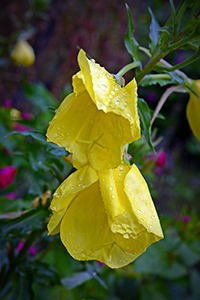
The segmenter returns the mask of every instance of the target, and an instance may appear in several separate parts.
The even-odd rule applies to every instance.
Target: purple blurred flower
[[[6,108],[10,108],[12,105],[12,101],[10,99],[6,99],[4,103],[4,107]]]
[[[185,215],[184,217],[183,215],[183,221],[184,223],[188,223],[190,220],[190,216],[189,215]]]
[[[27,112],[23,113],[22,111],[21,116],[21,118],[25,120],[31,120],[32,119],[32,115],[29,113],[25,113]]]
[[[15,192],[9,192],[11,193],[7,193],[6,196],[8,199],[16,199],[17,195]]]
[[[29,252],[31,255],[36,256],[38,253],[34,246],[30,246],[28,252],[29,250]],[[25,241],[20,241],[18,245],[17,244],[17,248],[18,252],[21,252],[23,248],[25,243],[23,242]]]
[[[13,126],[14,128],[14,130],[21,131],[21,132],[26,131],[34,131],[34,129],[27,126],[18,122],[14,122]]]
[[[166,154],[163,150],[159,155],[156,161],[156,166],[164,168],[162,167],[165,167],[166,163]]]

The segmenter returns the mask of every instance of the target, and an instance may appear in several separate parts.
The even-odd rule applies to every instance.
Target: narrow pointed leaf
[[[149,7],[149,11],[151,15],[151,20],[149,36],[150,40],[149,49],[150,47],[150,53],[153,54],[154,50],[155,52],[156,46],[157,45],[160,35],[160,34],[158,30],[160,27],[157,20],[156,19],[153,13]]]
[[[144,136],[146,139],[150,148],[153,152],[155,152],[151,139],[151,115],[150,110],[145,100],[141,98],[138,98],[138,107],[140,119],[142,134],[143,132]]]
[[[126,7],[128,19],[128,25],[124,40],[125,46],[128,52],[131,54],[134,61],[138,61],[139,60],[138,57],[139,44],[138,43],[134,37],[133,35],[134,29],[135,28],[134,25],[132,18],[131,12],[128,5],[126,3]]]

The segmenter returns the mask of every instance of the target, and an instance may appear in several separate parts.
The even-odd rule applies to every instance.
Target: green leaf
[[[138,98],[138,109],[140,120],[142,133],[143,133],[147,141],[150,148],[153,152],[155,152],[151,139],[151,115],[150,110],[148,106],[148,105],[144,99],[140,98]]]
[[[173,0],[169,0],[170,4],[171,14],[171,26],[172,36],[174,36],[175,21],[176,11],[174,5]]]
[[[57,107],[58,105],[58,103],[54,97],[45,87],[42,83],[39,83],[35,85],[32,85],[26,82],[22,82],[22,87],[27,98],[32,102],[34,106],[38,106],[37,107],[41,113],[47,112],[47,107],[50,106]]]
[[[200,97],[199,96],[191,86],[186,83],[184,84],[187,89],[197,97],[200,102]]]
[[[14,131],[10,133],[6,136],[10,136],[14,134],[18,134],[24,136],[29,136],[41,144],[46,150],[48,152],[53,155],[58,156],[64,156],[68,154],[68,153],[64,148],[60,147],[55,144],[48,142],[47,141],[45,137],[41,133],[30,131]]]
[[[140,83],[141,86],[146,87],[153,85],[159,84],[160,86],[164,86],[169,84],[173,82],[172,81],[169,77],[168,79],[166,74],[165,77],[166,75],[166,79],[163,75],[163,77],[158,74],[159,75],[155,74],[149,74],[144,77]]]
[[[170,39],[170,34],[167,29],[167,27],[163,26],[165,27],[162,27],[158,29],[161,33],[158,43],[161,46],[161,50],[164,50],[168,47]]]
[[[36,207],[38,208],[33,209],[30,211],[21,215],[21,216],[11,220],[6,220],[0,221],[0,228],[1,236],[6,238],[7,236],[8,238],[10,234],[15,234],[16,232],[20,232],[21,234],[25,234],[29,231],[42,228],[45,218],[49,215],[48,211],[41,206]]]
[[[78,272],[74,275],[70,277],[66,277],[62,279],[61,280],[62,285],[66,287],[68,289],[72,289],[78,286],[91,279],[92,279],[92,275],[90,274],[86,271],[81,271],[83,272]]]
[[[138,55],[139,45],[137,41],[136,40],[133,35],[134,29],[135,28],[134,25],[132,18],[131,12],[128,5],[126,3],[126,7],[128,19],[128,25],[124,40],[125,46],[128,52],[131,54],[134,61],[139,61]]]
[[[156,19],[153,13],[149,7],[149,11],[151,15],[151,22],[150,26],[149,30],[150,29],[149,33],[150,43],[149,45],[150,53],[153,54],[156,48],[160,35],[159,31],[158,30],[160,27],[157,20]]]

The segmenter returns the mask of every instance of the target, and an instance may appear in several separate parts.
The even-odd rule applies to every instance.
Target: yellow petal
[[[66,210],[70,204],[79,192],[85,189],[89,186],[91,185],[98,180],[97,174],[96,173],[91,167],[87,166],[85,166],[72,174],[65,180],[63,182],[54,193],[50,208],[52,209],[53,213],[53,214],[49,222],[48,227],[49,234],[53,235],[59,232],[60,224],[61,221],[64,215]]]
[[[106,113],[96,107],[94,103],[91,99],[86,90],[84,92],[77,80],[77,84],[82,92],[78,93],[76,97],[74,92],[65,98],[58,109],[47,131],[47,136],[48,140],[66,148],[69,152],[73,153],[73,163],[76,168],[79,168],[89,163],[96,170],[112,168],[115,167],[121,163],[123,148],[124,145],[132,140],[130,134],[130,125],[127,119],[115,113]]]
[[[106,264],[112,268],[118,268],[128,264],[138,256],[126,252],[120,249],[120,247],[115,243],[116,235],[112,233],[109,227],[107,218],[98,183],[94,183],[94,184],[77,195],[76,199],[71,204],[66,212],[62,221],[60,230],[61,240],[69,252],[75,259],[82,260],[98,260]]]
[[[190,93],[190,96],[188,104],[186,109],[186,113],[188,121],[188,122],[193,133],[193,134],[198,141],[200,141],[200,102],[196,96],[192,93]],[[200,80],[196,80],[195,82],[194,80],[194,87],[193,85],[194,90],[198,95],[200,98]]]
[[[115,81],[114,77],[102,67],[93,60],[94,59],[89,60],[86,56],[85,52],[81,49],[78,55],[78,61],[81,71],[83,78],[83,83],[91,98],[93,102],[94,102],[98,109],[103,110],[105,113],[112,112],[121,116],[129,121],[129,128],[126,129],[126,134],[131,136],[128,138],[133,141],[140,138],[139,119],[137,108],[137,84],[134,78],[125,88],[119,86]]]
[[[100,183],[102,196],[108,216],[109,225],[112,232],[116,234],[116,242],[123,250],[139,256],[149,245],[163,237],[162,231],[160,225],[155,209],[146,184],[141,174],[134,164],[132,167],[121,165],[117,169],[104,171],[99,172],[99,181]]]
[[[124,189],[127,196],[130,202],[133,211],[137,218],[139,223],[145,227],[147,231],[155,235],[155,240],[159,240],[159,239],[163,238],[163,234],[154,204],[151,197],[148,187],[142,175],[134,163],[130,170],[125,178],[124,185]]]

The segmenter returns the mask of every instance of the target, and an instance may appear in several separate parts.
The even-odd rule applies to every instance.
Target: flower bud
[[[30,66],[34,63],[35,59],[35,56],[33,48],[30,45],[27,41],[23,40],[18,42],[17,43],[13,49],[11,53],[11,57],[15,64],[18,65],[26,66]]]

